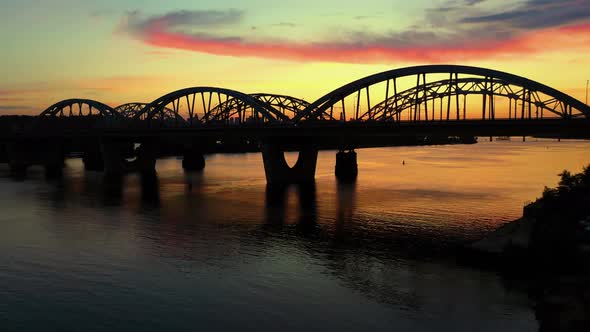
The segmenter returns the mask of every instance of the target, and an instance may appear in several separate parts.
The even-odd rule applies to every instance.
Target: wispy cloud
[[[10,99],[23,99],[29,96],[34,95],[41,92],[46,91],[45,84],[41,83],[33,83],[28,86],[5,89],[0,88],[0,98],[5,99],[3,100]]]
[[[569,47],[585,47],[590,38],[590,0],[564,0],[560,1],[532,0],[514,4],[510,9],[491,11],[485,0],[450,0],[439,6],[425,11],[425,15],[415,25],[403,30],[381,32],[351,31],[339,34],[333,33],[328,39],[302,42],[263,38],[256,39],[240,33],[228,34],[223,31],[238,31],[244,20],[244,12],[233,9],[225,11],[178,11],[150,17],[134,11],[124,17],[118,31],[126,33],[153,47],[186,50],[217,55],[244,57],[255,57],[301,61],[322,61],[360,63],[390,63],[396,61],[422,61],[435,62],[471,60],[538,52],[548,49],[542,39],[550,37],[554,44],[565,44]],[[220,27],[231,27],[235,29],[216,29]],[[292,26],[286,21],[282,26]]]
[[[280,27],[293,28],[297,27],[297,24],[292,22],[281,22],[277,23],[271,25],[274,27]]]
[[[35,109],[34,107],[25,105],[0,105],[0,112],[15,112],[30,111]]]
[[[590,0],[528,0],[521,5],[511,10],[485,14],[480,16],[464,17],[460,22],[467,23],[475,23],[487,25],[501,24],[508,27],[519,30],[535,30],[541,28],[545,28],[556,27],[590,19]]]
[[[187,32],[197,28],[211,28],[225,26],[235,24],[241,21],[244,15],[243,11],[232,9],[223,11],[217,10],[189,11],[185,10],[172,12],[158,16],[146,17],[140,10],[128,12],[123,18],[117,31],[120,31],[138,35],[148,34],[154,31],[165,29],[169,29]]]
[[[10,97],[2,97],[2,95],[0,95],[0,103],[7,103],[20,102],[24,100],[26,100],[22,98]]]

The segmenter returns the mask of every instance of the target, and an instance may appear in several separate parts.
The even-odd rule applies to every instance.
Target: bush
[[[545,262],[564,263],[574,256],[578,245],[576,233],[578,229],[579,221],[587,218],[590,214],[590,165],[580,173],[574,174],[566,170],[559,174],[560,180],[556,188],[545,187],[541,198],[535,203],[541,210],[535,214],[536,220],[531,236],[532,248]]]

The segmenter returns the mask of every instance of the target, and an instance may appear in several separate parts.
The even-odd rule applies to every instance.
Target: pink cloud
[[[135,14],[134,21],[117,31],[125,31],[146,44],[161,49],[173,49],[184,50],[215,55],[241,57],[253,57],[308,62],[377,63],[390,63],[398,61],[436,63],[488,59],[500,57],[518,56],[542,52],[554,49],[547,47],[547,40],[551,40],[551,45],[558,45],[562,48],[587,49],[590,41],[590,24],[579,24],[562,27],[551,27],[511,34],[502,39],[486,36],[478,38],[476,34],[457,34],[454,40],[453,35],[442,38],[432,33],[399,34],[390,36],[375,36],[356,34],[349,41],[306,43],[283,41],[251,41],[238,37],[218,37],[208,34],[186,32],[167,16],[165,20],[158,17],[142,20]]]
[[[528,34],[524,36],[501,41],[484,41],[472,44],[451,47],[439,46],[413,46],[399,47],[376,44],[358,45],[321,43],[315,44],[305,44],[270,42],[245,42],[240,40],[204,38],[161,30],[151,30],[146,32],[144,43],[157,47],[186,50],[217,55],[245,57],[255,57],[301,61],[316,61],[358,63],[386,63],[394,61],[423,61],[428,62],[470,60],[491,58],[501,55],[516,55],[546,51],[545,45],[535,43],[547,38],[556,43],[578,37],[586,39],[590,30],[586,25],[577,27],[569,27],[563,30],[544,30]],[[576,44],[567,43],[572,47]]]

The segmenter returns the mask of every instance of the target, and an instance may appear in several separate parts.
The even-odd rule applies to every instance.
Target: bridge
[[[206,146],[220,142],[238,141],[259,144],[268,183],[308,182],[314,179],[318,151],[322,142],[329,141],[338,148],[336,174],[341,178],[354,178],[357,173],[356,155],[353,150],[358,147],[358,138],[417,137],[529,136],[527,135],[567,138],[590,138],[590,107],[569,95],[543,84],[517,75],[484,68],[455,65],[428,65],[396,69],[365,77],[335,89],[311,103],[291,96],[262,93],[249,94],[219,87],[192,87],[171,92],[148,103],[135,102],[113,107],[91,99],[67,99],[54,104],[43,111],[31,122],[4,132],[0,137],[0,158],[10,164],[12,171],[21,172],[34,163],[44,165],[48,174],[60,175],[66,153],[81,153],[87,170],[103,170],[110,174],[119,174],[127,171],[154,172],[156,160],[165,152],[183,156],[183,167],[188,170],[199,170],[205,167],[204,153]],[[283,154],[286,149],[299,150],[299,158],[293,167],[288,167]]]

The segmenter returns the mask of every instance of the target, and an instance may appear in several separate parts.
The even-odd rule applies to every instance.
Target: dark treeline
[[[559,174],[560,180],[556,188],[545,188],[542,197],[535,202],[525,207],[523,216],[536,219],[531,235],[531,249],[538,262],[544,265],[548,264],[564,266],[575,268],[585,267],[583,256],[586,254],[586,245],[590,245],[590,166],[586,166],[581,173],[574,174],[566,170]]]
[[[586,166],[581,173],[574,174],[566,170],[559,174],[560,180],[556,188],[545,188],[541,197],[524,208],[523,218],[505,226],[496,232],[501,242],[504,237],[507,244],[500,255],[495,258],[502,268],[508,284],[525,288],[534,303],[536,317],[540,324],[540,331],[566,331],[570,332],[587,331],[590,323],[590,289],[587,285],[590,280],[590,166]],[[485,266],[495,262],[484,255],[478,257],[479,264]],[[527,245],[513,243],[512,241],[524,237],[528,238]],[[506,232],[506,227],[514,226],[514,232]]]

